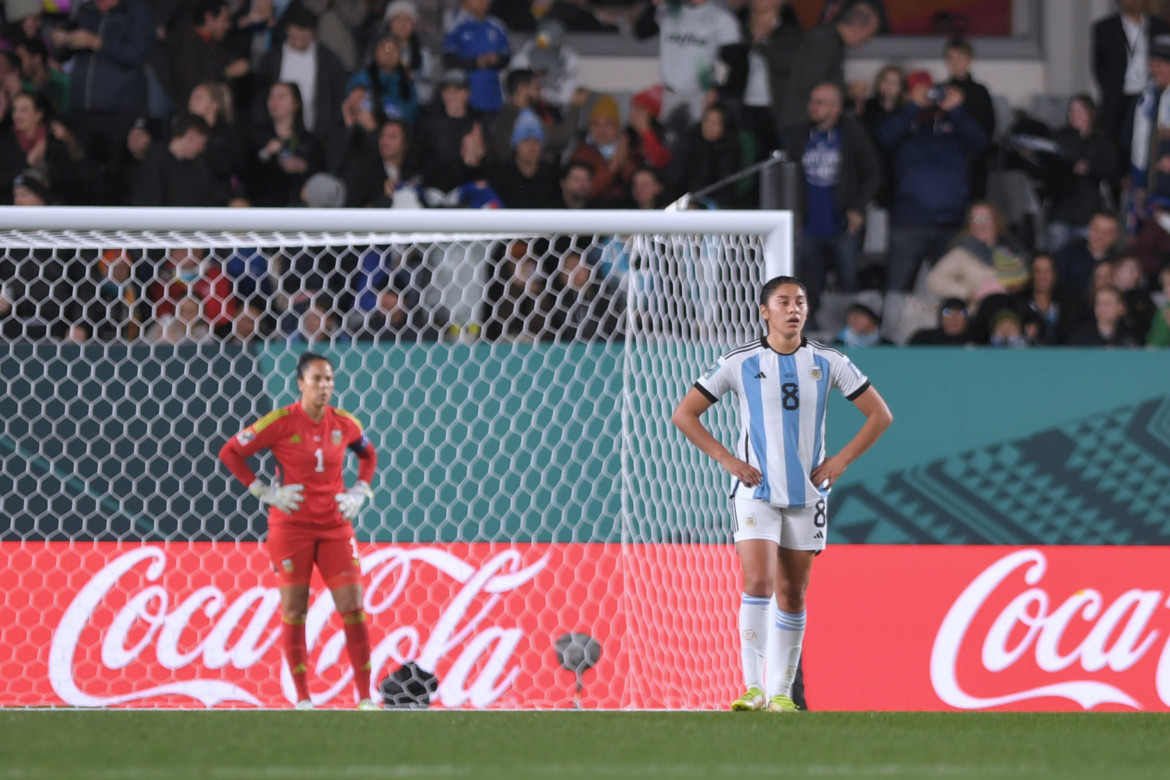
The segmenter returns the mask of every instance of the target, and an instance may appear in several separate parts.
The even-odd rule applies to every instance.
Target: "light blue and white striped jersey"
[[[836,386],[849,401],[857,398],[870,386],[869,381],[844,354],[805,338],[793,354],[779,354],[762,338],[730,351],[721,357],[716,367],[697,380],[694,386],[713,403],[729,391],[738,396],[741,431],[735,454],[762,472],[763,480],[754,488],[736,482],[732,495],[765,501],[778,507],[804,507],[813,504],[829,492],[812,484],[810,473],[825,457],[825,424],[829,389]]]

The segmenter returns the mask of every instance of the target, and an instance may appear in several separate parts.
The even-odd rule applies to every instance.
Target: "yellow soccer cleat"
[[[376,711],[381,709],[379,705],[371,699],[363,699],[358,703],[357,708],[360,711]]]
[[[733,711],[758,711],[764,709],[765,705],[765,696],[762,690],[756,687],[750,687],[738,698],[731,703],[730,708]]]
[[[774,695],[767,704],[767,710],[771,712],[796,712],[800,709],[790,697],[781,695]]]

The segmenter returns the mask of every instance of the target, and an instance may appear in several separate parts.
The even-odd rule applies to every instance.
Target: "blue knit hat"
[[[513,149],[522,141],[533,138],[537,139],[543,146],[545,142],[545,135],[543,125],[535,113],[530,109],[524,109],[516,119],[511,136],[511,145]]]

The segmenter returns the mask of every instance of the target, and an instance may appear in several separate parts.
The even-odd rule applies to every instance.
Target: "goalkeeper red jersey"
[[[226,442],[220,452],[220,459],[244,485],[250,485],[256,478],[246,462],[246,458],[264,449],[271,450],[279,465],[279,481],[283,484],[299,484],[303,486],[303,502],[295,512],[286,513],[274,507],[270,508],[269,523],[291,523],[319,527],[350,526],[338,509],[335,496],[345,491],[343,468],[347,448],[360,458],[359,479],[371,484],[376,464],[374,449],[358,420],[347,411],[328,406],[320,423],[313,423],[298,402],[265,415]]]

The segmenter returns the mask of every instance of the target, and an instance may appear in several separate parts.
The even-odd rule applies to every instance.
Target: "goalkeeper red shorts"
[[[282,523],[270,526],[266,546],[280,585],[306,585],[310,583],[313,566],[317,567],[327,587],[331,590],[344,586],[360,583],[360,561],[352,526],[327,527],[319,529]]]

